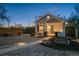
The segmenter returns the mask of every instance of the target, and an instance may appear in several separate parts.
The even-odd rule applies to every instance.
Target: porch
[[[54,36],[58,35],[59,36],[63,36],[64,34],[64,28],[62,23],[44,23],[46,24],[37,25],[37,30],[36,35],[41,34],[39,35],[46,36]]]

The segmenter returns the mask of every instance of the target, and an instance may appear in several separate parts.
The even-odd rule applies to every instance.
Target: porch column
[[[44,20],[43,22],[43,33],[45,36],[46,29],[46,25]]]

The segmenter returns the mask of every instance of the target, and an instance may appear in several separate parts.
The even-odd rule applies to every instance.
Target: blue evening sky
[[[19,24],[23,24],[23,26],[31,25],[29,26],[31,26],[35,20],[35,16],[38,16],[43,15],[47,13],[48,13],[49,10],[50,12],[50,13],[57,16],[59,13],[61,18],[62,17],[65,16],[67,18],[72,14],[70,13],[74,12],[74,6],[75,8],[76,4],[67,4],[69,3],[65,4],[64,3],[62,4],[63,3],[57,4],[59,3],[55,4],[57,3],[15,3],[17,4],[14,3],[12,4],[4,4],[7,10],[8,10],[7,14],[9,15],[7,16],[11,16],[11,20],[12,22],[16,22],[17,24],[21,23]]]

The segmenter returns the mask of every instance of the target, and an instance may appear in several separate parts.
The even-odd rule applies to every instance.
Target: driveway
[[[15,44],[12,46],[10,46],[4,49],[0,49],[0,56],[79,56],[79,51],[73,50],[66,50],[59,48],[52,48],[44,46],[40,44],[38,43],[40,43],[42,39],[48,39],[49,38],[41,38],[41,39],[39,38],[32,37],[34,38],[29,37],[31,38],[30,40],[28,36],[24,35],[26,36],[23,37],[22,35],[23,38],[25,37],[27,40],[24,39],[25,41],[21,42],[17,44]]]
[[[60,50],[57,49],[49,48],[39,44],[35,44],[35,45],[30,46],[22,48],[23,49],[20,49],[12,51],[6,53],[0,54],[2,56],[79,56],[79,51],[74,51],[68,50],[64,50],[58,49]]]
[[[39,43],[44,39],[49,39],[47,38],[39,38],[33,37],[26,35],[21,35],[23,36],[15,37],[7,37],[5,38],[5,37],[1,39],[5,39],[3,41],[8,42],[9,40],[10,44],[7,45],[3,43],[5,45],[1,45],[0,47],[2,47],[0,50],[0,54],[6,53],[12,51],[24,48],[25,47],[31,46]],[[12,41],[12,39],[13,39],[13,40]],[[4,48],[4,46],[5,46],[5,47]]]

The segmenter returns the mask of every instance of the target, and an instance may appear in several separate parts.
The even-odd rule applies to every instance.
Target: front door
[[[49,36],[53,34],[53,25],[49,25],[48,27],[47,25],[47,31]]]

